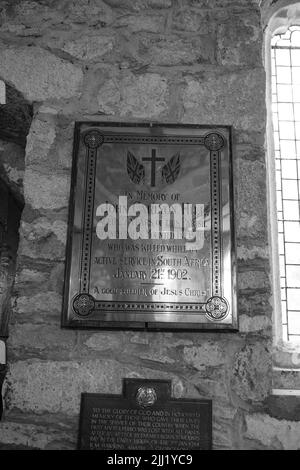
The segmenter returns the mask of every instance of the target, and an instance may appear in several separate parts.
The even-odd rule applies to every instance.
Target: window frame
[[[272,282],[272,293],[270,301],[273,309],[273,359],[275,376],[278,371],[285,369],[300,370],[300,342],[284,341],[282,331],[282,316],[280,286],[279,251],[278,240],[278,231],[275,174],[276,169],[272,116],[272,79],[271,56],[271,40],[274,35],[285,33],[290,26],[300,26],[300,1],[286,0],[279,0],[276,4],[271,7],[262,7],[262,23],[264,31],[264,62],[266,73],[266,103],[267,115],[266,142],[267,189],[268,201],[268,218],[271,274]]]

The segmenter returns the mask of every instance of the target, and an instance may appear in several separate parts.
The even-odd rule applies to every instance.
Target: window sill
[[[281,342],[274,346],[273,353],[273,364],[275,368],[279,368],[296,370],[300,370],[300,343],[295,343],[293,344],[285,342]]]
[[[300,344],[281,343],[274,347],[273,356],[273,364],[272,385],[273,387],[272,394],[279,396],[300,396]]]

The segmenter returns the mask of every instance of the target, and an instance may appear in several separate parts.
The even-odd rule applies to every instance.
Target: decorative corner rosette
[[[80,316],[85,316],[83,317],[90,315],[95,308],[95,301],[93,297],[89,294],[79,294],[74,298],[73,303],[73,309],[76,314]]]
[[[93,130],[86,133],[83,138],[84,144],[90,149],[95,149],[102,145],[104,142],[104,135],[98,131],[97,130]]]
[[[155,389],[152,387],[150,387],[143,386],[138,388],[136,395],[136,400],[138,405],[143,408],[146,408],[154,405],[157,400],[157,395]]]
[[[217,151],[221,150],[224,146],[225,144],[225,140],[221,134],[214,132],[215,133],[210,133],[205,136],[204,140],[204,144],[207,149],[211,151]]]
[[[222,297],[217,296],[213,296],[207,300],[206,305],[205,303],[206,316],[209,320],[214,321],[221,321],[228,315],[229,311],[229,306],[227,300]]]

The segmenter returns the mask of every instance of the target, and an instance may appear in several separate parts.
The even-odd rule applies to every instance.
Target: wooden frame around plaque
[[[198,329],[237,330],[236,297],[236,269],[234,244],[231,130],[230,126],[204,126],[192,125],[77,122],[75,128],[66,264],[62,326],[76,328]]]

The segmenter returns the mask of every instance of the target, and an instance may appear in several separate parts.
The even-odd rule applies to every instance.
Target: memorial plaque
[[[66,327],[83,328],[202,329],[237,330],[233,220],[231,138],[230,127],[185,126],[150,124],[83,123],[76,123],[75,130],[64,302],[62,325]]]
[[[212,448],[212,413],[211,400],[199,400],[171,399],[171,382],[160,380],[123,379],[123,396],[91,393],[83,393],[81,403],[79,438],[78,449],[85,450],[184,450],[207,450]]]

